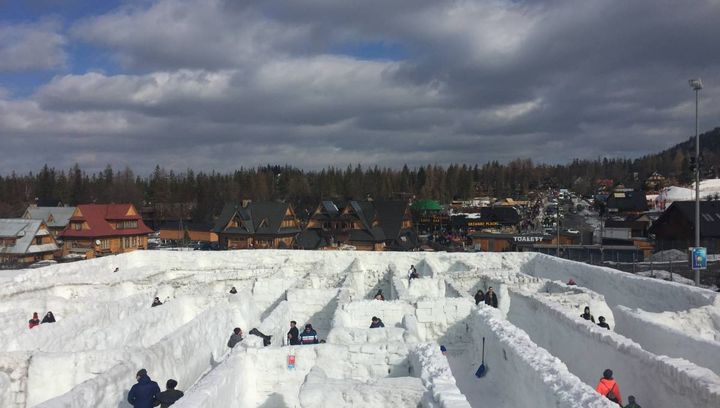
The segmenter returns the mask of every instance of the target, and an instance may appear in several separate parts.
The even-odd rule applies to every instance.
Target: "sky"
[[[662,150],[694,135],[695,96],[687,79],[701,77],[705,86],[700,95],[700,130],[720,127],[720,23],[720,1],[622,0],[588,1],[566,0],[360,0],[240,0],[0,0],[0,173],[36,171],[44,164],[66,170],[76,163],[88,171],[129,166],[138,174],[148,173],[157,165],[173,170],[222,171],[268,164],[286,164],[308,170],[355,165],[399,168],[432,164],[506,162],[519,157],[547,163],[567,163],[574,158],[637,157]]]

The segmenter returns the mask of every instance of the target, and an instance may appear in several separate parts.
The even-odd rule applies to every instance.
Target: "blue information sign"
[[[707,269],[707,253],[705,247],[690,247],[691,262],[692,270]]]

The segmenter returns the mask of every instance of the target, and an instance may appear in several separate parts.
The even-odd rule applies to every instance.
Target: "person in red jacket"
[[[40,324],[40,320],[37,312],[34,312],[33,315],[32,319],[29,320],[29,325],[28,323],[29,329],[31,329]]]
[[[603,378],[600,379],[596,389],[601,395],[605,396],[612,401],[622,406],[622,400],[619,387],[617,383],[613,378],[613,373],[611,369],[606,369],[603,373]]]

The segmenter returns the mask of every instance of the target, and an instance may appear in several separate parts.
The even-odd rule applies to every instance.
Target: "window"
[[[131,220],[127,221],[122,221],[117,223],[117,229],[133,229],[138,227],[138,223],[137,220]]]
[[[73,230],[78,231],[80,231],[82,228],[82,222],[73,222],[72,225]]]
[[[42,237],[35,237],[35,245],[42,245]]]
[[[294,220],[290,219],[286,219],[282,221],[281,228],[291,228],[295,226],[295,224]]]

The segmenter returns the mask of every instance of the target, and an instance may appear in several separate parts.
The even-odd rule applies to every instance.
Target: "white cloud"
[[[59,68],[66,63],[67,57],[63,48],[67,43],[66,39],[59,31],[59,24],[52,22],[43,22],[35,24],[8,24],[0,25],[0,71],[22,71]]]

